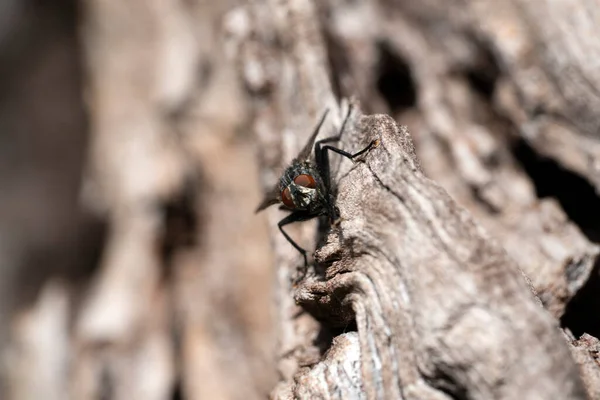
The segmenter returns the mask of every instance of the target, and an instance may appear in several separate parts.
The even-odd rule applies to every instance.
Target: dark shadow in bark
[[[479,49],[478,58],[474,66],[466,71],[466,77],[471,87],[489,101],[493,98],[497,80],[500,75],[500,70],[497,62],[494,56],[489,49],[489,48],[482,44],[477,49]]]
[[[184,398],[182,390],[181,382],[179,381],[177,381],[174,386],[173,389],[172,395],[171,396],[171,400],[183,400]]]
[[[198,204],[198,183],[189,178],[183,186],[178,194],[171,199],[160,206],[163,218],[163,222],[162,237],[160,241],[160,252],[165,265],[168,265],[173,255],[178,248],[192,247],[197,245],[198,235],[198,228],[201,224],[197,210]]]
[[[417,101],[417,93],[411,71],[409,65],[400,57],[392,52],[390,47],[383,43],[379,45],[379,49],[378,78],[376,84],[378,90],[387,103],[393,116],[404,110],[415,106]]]
[[[351,319],[345,326],[341,327],[328,327],[324,322],[321,326],[319,333],[314,342],[314,344],[319,350],[322,357],[330,348],[333,342],[333,339],[338,336],[348,332],[357,332],[357,327],[355,319]]]
[[[600,239],[600,198],[591,184],[585,179],[579,175],[562,167],[555,161],[539,155],[525,140],[521,139],[515,145],[513,150],[516,157],[535,185],[537,194],[539,198],[552,197],[558,200],[569,219],[575,223],[589,240],[598,243]],[[568,304],[561,320],[561,325],[570,330],[577,338],[585,332],[596,337],[600,337],[600,321],[597,317],[600,307],[600,265],[596,264],[588,281]]]
[[[578,338],[585,332],[597,338],[600,337],[600,320],[598,317],[600,310],[600,279],[600,262],[597,262],[587,282],[571,300],[568,304],[561,320],[561,326],[567,328]]]
[[[539,155],[526,141],[521,139],[514,144],[513,151],[517,159],[534,184],[539,198],[552,197],[557,199],[568,216],[581,230],[589,240],[597,243],[600,242],[600,198],[593,187],[586,179],[575,173],[564,168],[553,160]]]

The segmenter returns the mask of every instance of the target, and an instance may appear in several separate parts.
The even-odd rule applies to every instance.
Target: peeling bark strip
[[[297,301],[310,309],[326,308],[339,302],[340,293],[348,293],[342,302],[355,311],[361,350],[363,388],[368,398],[393,399],[475,398],[482,399],[584,399],[585,392],[567,346],[551,316],[537,304],[518,269],[503,249],[485,234],[465,211],[454,202],[443,189],[422,174],[407,129],[399,126],[387,115],[362,116],[352,138],[360,138],[361,143],[354,143],[350,151],[374,139],[381,139],[381,144],[343,176],[339,183],[338,205],[342,218],[340,225],[329,234],[326,245],[318,250],[317,258],[320,263],[330,264],[325,281],[307,283],[297,291]]]

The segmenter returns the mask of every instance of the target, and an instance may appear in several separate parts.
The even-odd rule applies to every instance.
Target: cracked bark
[[[307,279],[295,292],[296,300],[328,323],[333,319],[326,314],[349,317],[355,314],[360,346],[362,388],[367,398],[553,398],[586,398],[575,363],[569,358],[569,350],[552,317],[536,303],[524,278],[508,255],[440,187],[422,174],[406,127],[398,127],[388,116],[376,115],[357,118],[353,137],[360,138],[360,144],[349,147],[353,150],[378,137],[382,144],[340,179],[337,203],[340,208],[342,221],[327,237],[326,244],[316,252],[319,263],[329,265],[324,278]],[[306,390],[319,391],[298,383],[293,391],[300,397]],[[323,376],[330,387],[335,387],[330,380],[332,376]]]
[[[532,183],[510,151],[515,121],[505,116],[470,85],[468,71],[486,68],[489,56],[463,27],[474,21],[446,14],[452,5],[433,1],[416,4],[369,1],[321,3],[318,10],[308,0],[282,3],[263,1],[232,12],[226,28],[237,51],[239,70],[254,97],[254,128],[263,149],[263,162],[265,187],[269,187],[301,144],[325,106],[335,110],[334,128],[325,125],[323,137],[329,136],[343,114],[331,102],[334,90],[358,94],[367,110],[385,110],[411,125],[425,173],[439,181],[457,201],[422,173],[407,130],[394,124],[390,117],[355,115],[355,125],[340,145],[348,151],[359,149],[375,136],[381,136],[383,144],[352,168],[343,160],[336,176],[339,189],[337,204],[342,214],[342,223],[330,231],[317,250],[315,273],[296,288],[288,284],[299,262],[274,228],[272,233],[280,279],[281,317],[282,381],[272,396],[281,398],[340,397],[342,387],[346,396],[381,398],[586,398],[585,390],[558,325],[536,302],[530,292],[537,293],[545,307],[557,318],[563,316],[566,304],[588,280],[598,256],[598,247],[587,239],[553,200],[538,200]],[[405,59],[416,86],[417,108],[394,108],[374,89],[383,42],[391,56]],[[355,322],[359,340],[353,344],[335,342],[321,362],[312,342],[318,331],[346,329]],[[343,360],[331,354],[361,353],[361,370],[353,369],[354,380],[345,380],[327,371],[342,368]],[[308,248],[315,227],[300,226],[295,233]],[[322,326],[286,302],[291,294]],[[511,78],[502,74],[492,82],[502,96],[502,85]],[[448,27],[448,31],[430,30],[427,19]],[[273,228],[282,214],[272,210],[268,217]],[[334,68],[334,85],[327,79],[329,66]],[[326,45],[316,22],[321,20]],[[307,362],[317,363],[311,368],[299,368]]]

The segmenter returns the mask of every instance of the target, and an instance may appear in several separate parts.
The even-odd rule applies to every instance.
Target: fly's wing
[[[297,159],[303,161],[308,160],[312,152],[313,147],[317,136],[324,122],[329,111],[329,109],[326,109],[317,125],[314,130],[305,146],[298,155]]]
[[[279,186],[275,185],[270,191],[266,193],[264,198],[255,211],[255,213],[257,213],[261,211],[274,204],[280,203],[281,202],[279,190]]]

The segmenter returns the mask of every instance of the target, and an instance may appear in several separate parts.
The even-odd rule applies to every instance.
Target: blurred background
[[[254,152],[243,124],[247,117],[233,64],[225,61],[217,34],[228,2],[146,1],[4,1],[0,2],[0,346],[2,350],[2,399],[120,398],[264,398],[275,383],[272,271],[266,222],[253,214],[261,195]]]
[[[254,211],[262,195],[265,172],[260,166],[284,165],[277,155],[265,155],[255,136],[257,108],[273,107],[277,76],[266,90],[256,83],[270,66],[255,66],[247,56],[249,46],[286,51],[276,34],[286,26],[272,27],[275,39],[253,34],[253,20],[282,6],[268,1],[249,2],[255,19],[244,17],[244,2],[191,0],[0,0],[0,399],[264,399],[286,375],[278,364],[283,317],[278,307],[276,264],[271,243],[276,230]],[[523,1],[396,1],[294,0],[289,3],[309,4],[306,13],[317,22],[335,97],[357,96],[365,113],[386,112],[411,129],[424,170],[477,218],[530,276],[545,305],[576,338],[585,332],[599,336],[597,244],[600,238],[599,160],[596,70],[589,68],[600,55],[590,30],[598,29],[598,13],[586,2],[536,2],[536,8]]]

